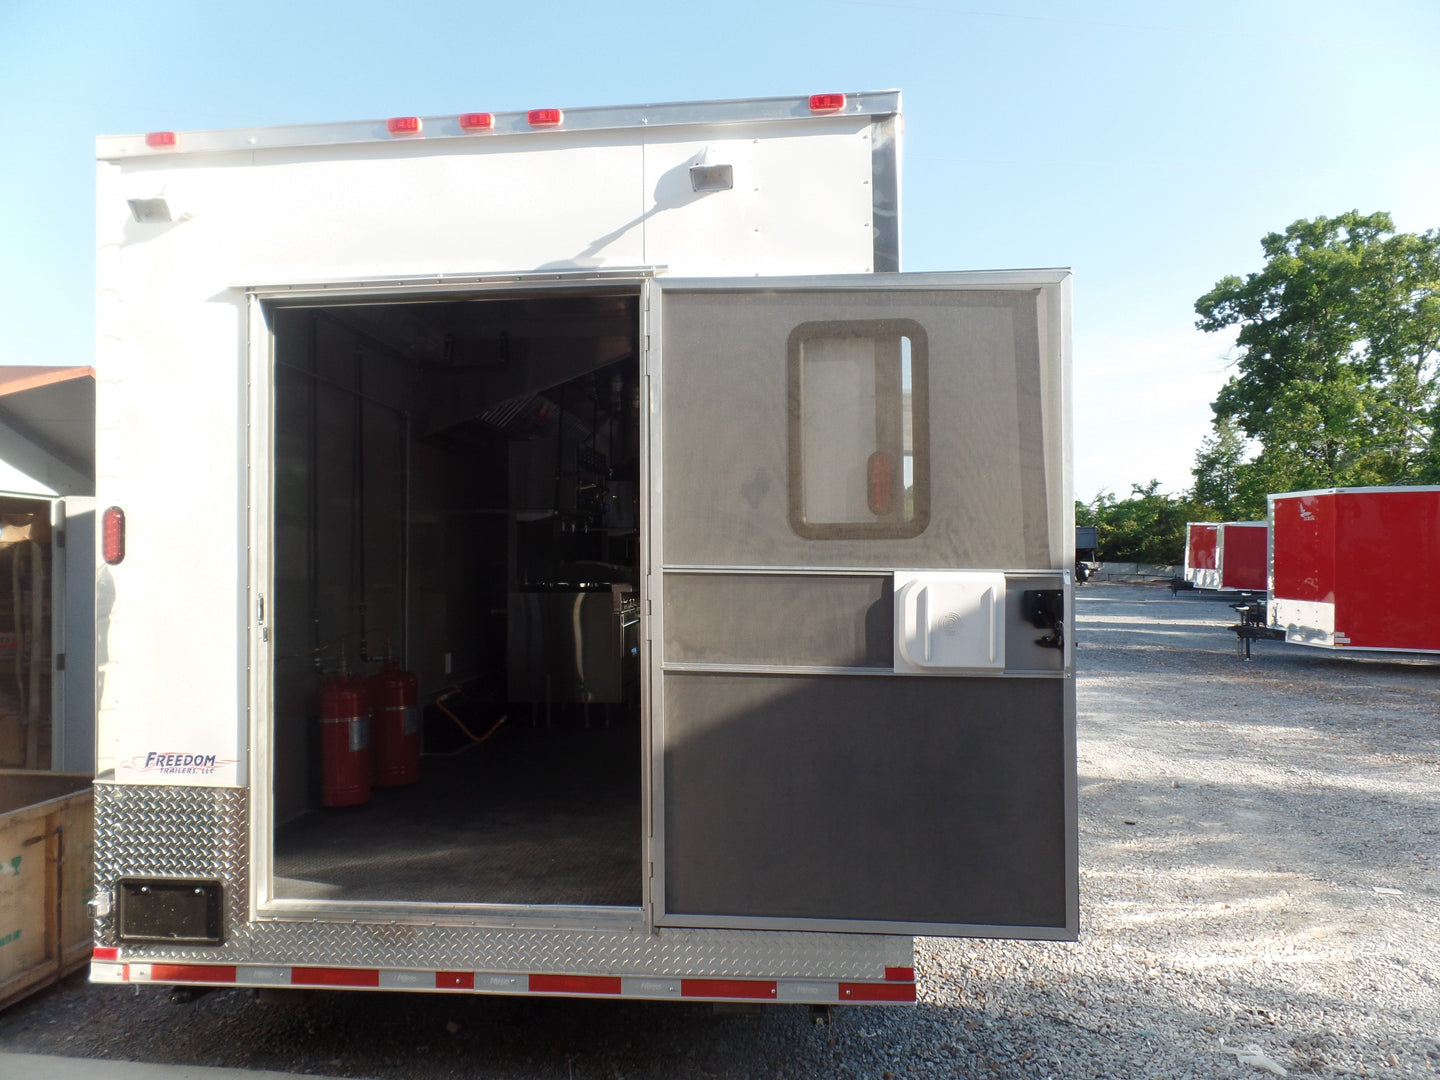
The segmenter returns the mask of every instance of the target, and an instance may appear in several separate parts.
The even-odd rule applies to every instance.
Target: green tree
[[[1216,420],[1213,435],[1205,439],[1197,453],[1192,473],[1195,483],[1192,494],[1194,501],[1214,511],[1220,520],[1237,520],[1239,515],[1251,513],[1245,491],[1248,469],[1246,440],[1234,419]]]
[[[1091,520],[1079,522],[1081,505],[1077,503],[1077,521],[1082,524],[1095,524],[1098,528],[1101,560],[1171,565],[1179,564],[1183,557],[1187,522],[1193,520],[1214,520],[1214,515],[1185,496],[1170,496],[1159,493],[1160,480],[1153,480],[1144,485],[1133,484],[1130,497],[1122,500],[1103,490],[1090,504],[1084,506],[1084,516]]]
[[[1391,215],[1350,213],[1295,222],[1283,233],[1271,233],[1262,240],[1265,268],[1244,278],[1229,275],[1196,302],[1197,328],[1211,332],[1239,326],[1237,371],[1213,402],[1217,433],[1202,451],[1207,478],[1226,466],[1223,425],[1229,423],[1262,447],[1252,462],[1234,462],[1231,508],[1256,514],[1255,493],[1340,485],[1415,482],[1440,473],[1440,446],[1436,445],[1438,349],[1440,345],[1440,231],[1396,235]],[[1208,483],[1201,497],[1208,503],[1215,493]]]

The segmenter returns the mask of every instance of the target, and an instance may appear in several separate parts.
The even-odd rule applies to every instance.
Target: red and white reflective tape
[[[678,976],[628,976],[411,970],[407,969],[176,963],[149,961],[120,961],[118,948],[95,948],[89,978],[96,983],[151,983],[219,986],[337,988],[406,991],[437,991],[548,996],[611,997],[713,1001],[768,1001],[823,1004],[864,1003],[913,1003],[916,999],[913,967],[886,967],[884,980],[705,978]]]

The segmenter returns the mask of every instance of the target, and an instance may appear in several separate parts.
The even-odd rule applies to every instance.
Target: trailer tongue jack
[[[1237,635],[1237,657],[1249,661],[1251,657],[1251,643],[1256,640],[1285,640],[1287,634],[1283,629],[1267,626],[1266,621],[1267,604],[1262,600],[1232,606],[1240,618],[1240,622],[1229,627]]]

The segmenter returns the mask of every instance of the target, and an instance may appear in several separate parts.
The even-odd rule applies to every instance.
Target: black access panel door
[[[652,751],[653,919],[656,925],[1073,939],[1078,927],[1074,700],[1069,569],[1074,557],[1068,430],[1069,273],[1063,270],[965,274],[896,274],[795,279],[657,280],[647,284],[650,440],[649,683]]]

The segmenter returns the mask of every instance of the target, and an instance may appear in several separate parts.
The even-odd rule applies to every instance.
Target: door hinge
[[[57,548],[62,549],[66,548],[66,532],[63,528],[54,532],[55,544]]]
[[[64,671],[66,668],[66,655],[64,652],[56,653],[55,660],[55,670],[60,671]]]

